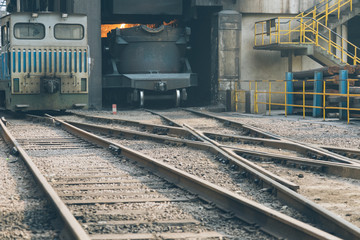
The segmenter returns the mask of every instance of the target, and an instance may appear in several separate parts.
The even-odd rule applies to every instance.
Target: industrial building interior
[[[111,60],[107,59],[108,55],[104,54],[104,38],[106,38],[106,30],[110,24],[114,27],[129,24],[156,24],[176,21],[177,26],[190,29],[186,52],[177,61],[183,61],[184,56],[187,60],[187,71],[193,73],[190,81],[195,83],[183,83],[185,87],[178,87],[182,91],[187,90],[185,96],[188,100],[180,102],[182,106],[201,106],[219,103],[218,81],[219,65],[217,49],[218,35],[214,29],[218,29],[218,13],[224,9],[222,1],[202,1],[182,0],[160,1],[152,2],[139,0],[130,2],[118,0],[102,1],[84,1],[62,0],[49,1],[45,0],[7,0],[7,11],[23,11],[27,12],[38,11],[47,11],[88,14],[89,30],[88,38],[91,54],[91,71],[89,93],[90,108],[110,107],[114,103],[125,107],[129,104],[128,89],[114,85],[106,86],[106,79],[102,79],[106,72],[106,64]],[[238,1],[229,1],[229,5],[235,6]],[[170,106],[174,106],[173,97],[170,97]],[[160,95],[158,103],[165,102]],[[153,91],[155,96],[163,94]],[[234,48],[238,53],[232,56],[238,55],[240,49]],[[229,58],[231,65],[235,64],[233,60]],[[235,62],[239,65],[239,60],[237,56]],[[239,66],[236,66],[236,71],[239,72]],[[150,72],[157,69],[146,69]],[[160,48],[158,53],[162,53]],[[103,90],[99,87],[103,85]]]
[[[89,109],[109,108],[113,104],[123,107],[143,107],[139,102],[145,103],[149,107],[155,98],[154,106],[164,103],[169,103],[168,107],[179,106],[198,106],[215,105],[224,110],[255,112],[262,113],[269,111],[269,107],[276,110],[285,108],[274,103],[284,104],[284,96],[274,94],[271,99],[274,104],[258,104],[259,100],[269,99],[269,92],[257,93],[261,91],[269,91],[268,80],[286,80],[286,72],[312,71],[312,75],[317,70],[330,67],[337,67],[343,69],[344,65],[357,65],[357,46],[360,38],[356,27],[359,22],[357,1],[351,2],[354,6],[350,8],[349,1],[303,1],[277,0],[273,5],[265,1],[254,2],[243,0],[159,0],[152,2],[145,0],[128,1],[122,0],[97,1],[69,0],[7,0],[7,11],[51,11],[84,14],[88,15],[89,30],[88,38],[91,55],[90,65],[91,69],[89,92]],[[186,44],[174,42],[170,48],[179,47],[174,53],[179,55],[174,59],[166,58],[167,48],[162,47],[166,42],[150,40],[155,44],[150,48],[158,48],[156,54],[152,49],[151,58],[138,56],[132,60],[134,65],[142,65],[147,69],[138,69],[140,76],[131,75],[125,70],[117,71],[125,65],[127,56],[121,57],[123,50],[112,51],[116,40],[107,41],[107,33],[110,29],[146,25],[154,28],[171,23],[174,29],[181,28],[187,31]],[[171,64],[182,64],[181,70],[177,69],[181,76],[176,76],[177,86],[172,86],[166,74],[174,74],[174,70],[159,71],[153,59]],[[307,19],[310,13],[321,26],[315,29],[315,22],[303,24],[303,34],[297,24],[303,15]],[[289,30],[280,29],[287,24],[286,19],[290,15],[295,24],[287,26]],[[283,85],[275,82],[271,87],[276,91],[282,91]],[[151,78],[158,78],[145,84],[143,79],[146,75]],[[305,97],[294,96],[297,102],[305,101]],[[256,91],[250,81],[259,81]],[[333,73],[330,78],[339,78],[339,73]],[[293,42],[282,42],[285,36]],[[306,101],[313,101],[312,97],[306,97]],[[358,101],[351,98],[355,107]],[[306,114],[310,114],[312,109],[307,109]],[[153,30],[148,36],[155,35]],[[351,77],[355,77],[355,73],[350,73]],[[119,34],[126,31],[120,29]]]
[[[360,239],[360,32],[360,0],[0,0],[1,15],[0,84],[0,239],[79,239],[83,240],[126,239],[182,240],[199,239],[263,240],[284,239],[298,240],[311,239]]]

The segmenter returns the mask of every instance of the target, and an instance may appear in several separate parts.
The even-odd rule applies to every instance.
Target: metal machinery
[[[12,110],[42,110],[79,108],[88,106],[89,51],[87,39],[87,19],[86,15],[51,13],[44,13],[13,13],[1,18],[1,36],[0,77],[0,107]]]
[[[142,107],[145,101],[154,99],[167,100],[174,100],[176,106],[187,99],[187,93],[186,88],[197,86],[197,75],[192,72],[188,59],[186,57],[186,52],[189,47],[188,44],[190,33],[190,28],[182,28],[169,25],[167,26],[162,25],[156,28],[151,28],[145,25],[141,25],[130,28],[120,29],[118,28],[111,31],[105,41],[103,62],[107,60],[107,64],[106,68],[108,73],[103,76],[103,88],[123,88],[128,90],[128,101],[137,104]]]

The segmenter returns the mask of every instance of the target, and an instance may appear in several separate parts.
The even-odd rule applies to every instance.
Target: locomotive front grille
[[[14,94],[38,94],[44,92],[46,88],[42,87],[43,83],[41,79],[60,79],[61,84],[60,89],[61,93],[87,93],[87,82],[84,88],[84,79],[88,80],[88,50],[83,48],[35,48],[31,49],[25,48],[13,48],[11,52],[11,71],[12,79],[19,79],[19,87],[18,92],[13,91]]]
[[[58,73],[87,73],[88,69],[87,62],[87,49],[81,49],[76,48],[72,49],[12,49],[12,72],[15,73]]]

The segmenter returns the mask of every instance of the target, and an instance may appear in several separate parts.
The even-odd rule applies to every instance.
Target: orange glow
[[[120,24],[105,24],[101,25],[101,37],[107,37],[107,33],[114,29],[119,28],[121,29],[134,27],[142,25],[140,24],[130,24],[122,23]],[[165,22],[161,23],[166,26],[172,25],[170,26],[176,27],[177,25],[177,21],[176,19],[167,23]],[[147,24],[147,27],[151,28],[155,28],[161,26],[157,24]]]
[[[125,28],[129,28],[141,25],[139,24],[127,24],[123,23],[121,24],[105,24],[101,25],[101,37],[104,38],[102,37],[107,37],[107,33],[114,29],[118,28],[122,29]]]

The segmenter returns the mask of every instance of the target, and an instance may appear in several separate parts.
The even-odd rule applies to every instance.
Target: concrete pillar
[[[68,6],[69,9],[73,8],[74,13],[86,14],[88,19],[88,42],[90,49],[90,54],[91,62],[90,67],[89,90],[89,108],[93,108],[100,109],[102,106],[102,66],[101,43],[101,1],[97,0],[77,0],[73,2],[73,6]]]
[[[342,33],[341,29],[341,25],[339,26],[337,26],[335,30],[337,35],[339,35],[340,37]],[[340,38],[337,36],[336,37],[336,44],[340,46],[341,46],[341,38]],[[336,49],[336,56],[340,58],[341,60],[341,53],[340,49]]]
[[[293,73],[291,72],[287,72],[286,75],[286,91],[289,92],[294,92],[293,83]],[[294,99],[293,94],[286,94],[286,100],[287,104],[294,104]],[[290,115],[293,114],[293,106],[287,106],[286,109],[286,113]]]
[[[348,48],[348,45],[345,40],[346,39],[348,39],[348,29],[346,24],[342,24],[344,25],[341,25],[336,28],[336,32],[338,35],[336,38],[336,43],[340,48],[342,47],[345,52]],[[340,49],[336,49],[336,56],[340,59],[342,59],[342,61],[347,62],[347,56],[346,54],[342,54],[342,52]],[[342,36],[343,40],[339,37],[338,36]]]
[[[347,24],[343,24],[342,27],[342,35],[343,39],[348,39],[348,29]],[[348,45],[344,40],[343,43],[343,48],[346,52],[348,48]],[[346,56],[348,55],[343,54],[343,56],[342,60],[345,62],[347,62],[348,57]]]
[[[346,70],[340,70],[339,75],[339,93],[342,94],[347,94],[348,86],[348,71]],[[340,109],[339,112],[339,119],[344,120],[348,119],[347,118],[347,110],[344,110]],[[339,103],[339,107],[347,108],[347,101],[344,101]]]
[[[315,72],[314,77],[314,93],[322,93],[323,91],[323,72]],[[323,103],[323,96],[319,95],[314,95],[313,100],[313,106],[320,107],[322,107]],[[317,108],[313,108],[313,117],[321,117],[322,111],[322,109]]]
[[[226,106],[227,104],[226,98],[226,94],[230,89],[230,91],[235,90],[236,84],[239,84],[240,74],[240,56],[241,18],[242,16],[239,12],[230,10],[225,10],[220,12],[216,14],[217,19],[216,23],[217,35],[217,41],[214,42],[217,44],[217,54],[214,55],[216,59],[214,59],[215,63],[215,68],[217,72],[216,76],[218,81],[218,91],[217,102]]]
[[[21,1],[19,0],[17,0],[17,12],[21,12]]]

